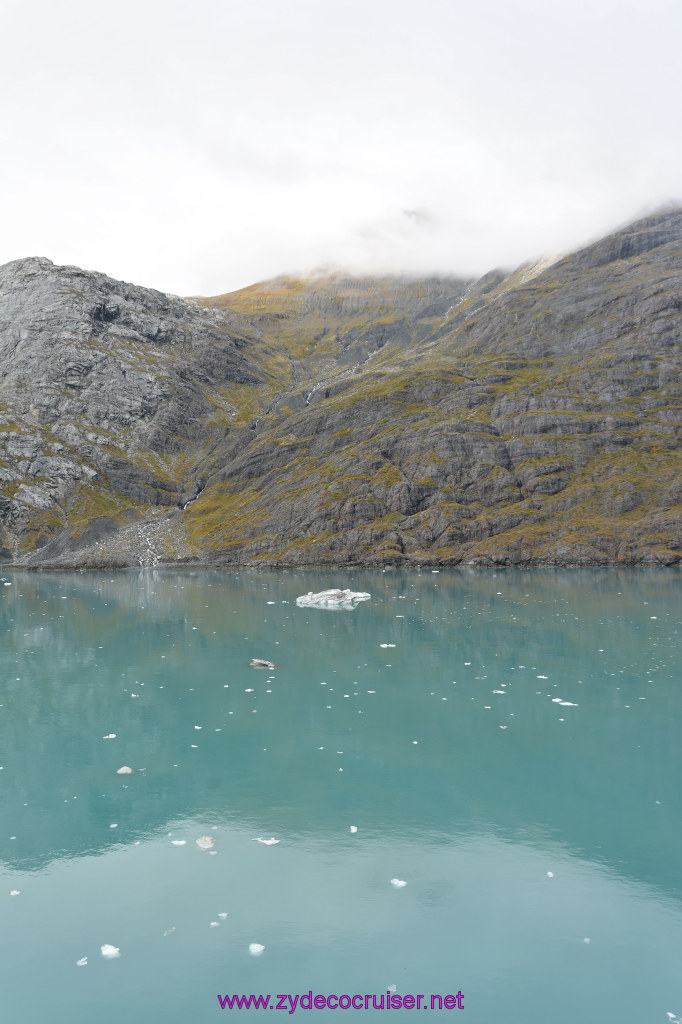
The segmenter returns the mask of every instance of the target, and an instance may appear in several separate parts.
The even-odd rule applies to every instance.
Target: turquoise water
[[[0,957],[2,1022],[69,1024],[269,1019],[265,1010],[221,1010],[217,994],[289,994],[406,995],[461,994],[462,1009],[429,1010],[430,1018],[515,1024],[665,1023],[682,1012],[682,678],[682,575],[678,570],[260,572],[143,570],[112,573],[6,573],[0,587]],[[295,596],[331,585],[369,591],[373,599],[350,612],[296,608]],[[253,656],[276,662],[273,671],[248,668]],[[293,1019],[338,1011],[296,1008]],[[101,956],[104,943],[120,949],[117,959]],[[202,835],[215,838],[213,850],[196,846]],[[359,1019],[387,1010],[354,1010]]]

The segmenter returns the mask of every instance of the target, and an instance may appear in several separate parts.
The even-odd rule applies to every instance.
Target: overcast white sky
[[[336,264],[362,273],[383,270],[474,274],[576,246],[666,202],[682,200],[682,92],[679,57],[682,6],[675,0],[419,0],[165,0],[118,0],[113,5],[86,0],[3,0],[0,70],[0,264],[31,254],[102,271],[118,278],[180,294],[217,294],[281,273]]]

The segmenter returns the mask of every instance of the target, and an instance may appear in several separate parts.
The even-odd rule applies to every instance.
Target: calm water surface
[[[0,951],[2,1020],[12,1024],[105,1024],[269,1019],[267,1010],[221,1010],[217,994],[377,994],[462,994],[463,1009],[429,1011],[431,1020],[518,1024],[657,1024],[682,1014],[682,722],[681,663],[682,575],[678,570],[297,572],[147,571],[4,575],[0,588]],[[331,586],[370,591],[373,599],[351,612],[296,608],[297,595]],[[248,668],[253,656],[277,663],[273,671]],[[296,1009],[294,1020],[337,1011]],[[199,849],[196,838],[214,836],[214,850]],[[104,943],[120,949],[118,959],[101,956]],[[354,1011],[359,1019],[387,1010]],[[418,1011],[390,1010],[402,1019]]]

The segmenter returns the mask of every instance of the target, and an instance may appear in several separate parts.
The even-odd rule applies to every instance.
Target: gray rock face
[[[23,259],[0,268],[0,562],[33,565],[155,565],[165,561],[246,562],[257,564],[498,564],[645,562],[671,564],[682,560],[680,424],[682,420],[682,211],[670,211],[642,221],[548,267],[492,272],[476,283],[447,279],[353,279],[333,275],[306,282],[285,278],[209,300],[184,300],[42,259]]]
[[[201,388],[227,382],[257,384],[260,378],[242,350],[257,336],[236,316],[214,311],[199,304],[121,282],[74,267],[56,267],[47,259],[29,258],[0,267],[0,474],[7,483],[21,481],[4,494],[2,521],[13,536],[17,555],[36,522],[33,510],[53,511],[52,529],[67,525],[69,500],[74,500],[82,483],[100,480],[105,491],[143,503],[171,505],[179,502],[183,483],[160,479],[154,465],[160,454],[212,439],[213,431],[207,423],[213,409]],[[32,537],[25,558],[31,558]]]

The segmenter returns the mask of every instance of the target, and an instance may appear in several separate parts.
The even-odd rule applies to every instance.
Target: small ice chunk
[[[259,837],[252,841],[256,841],[264,845],[272,846],[277,844],[281,841],[274,838],[266,839]]]
[[[196,730],[201,730],[202,728],[203,727],[199,725],[195,725],[194,728]]]
[[[101,945],[101,954],[103,957],[111,959],[120,957],[120,949],[112,945],[108,944]]]
[[[225,919],[227,918],[228,914],[228,912],[220,912],[219,914],[218,912],[218,917],[224,920]]]
[[[549,677],[545,675],[538,675],[537,678],[540,679],[546,679]]]
[[[396,888],[401,888],[406,886],[406,881],[395,878],[390,880],[392,885]]]
[[[172,840],[172,845],[179,846],[187,845],[186,844],[186,840]]]
[[[211,921],[209,926],[212,928],[217,927],[219,927],[219,922],[215,921]]]
[[[387,986],[387,990],[392,993],[395,993],[397,990],[397,986],[394,984],[390,984],[392,985]]]
[[[87,955],[76,961],[76,965],[80,967],[82,966],[86,966],[88,964],[88,960]]]
[[[566,701],[560,701],[561,706],[579,706],[578,704]]]
[[[275,669],[275,664],[267,660],[258,658],[253,658],[249,664],[249,667],[260,668]]]
[[[117,823],[113,823],[109,825],[110,829],[114,829],[118,827],[118,825]]]
[[[111,739],[116,738],[116,734],[112,733],[109,734],[104,736],[103,739]]]
[[[20,894],[20,890],[12,889],[14,890],[9,891],[9,895],[12,896],[16,896]]]
[[[265,948],[265,946],[261,944],[257,943],[250,943],[249,947],[249,951],[250,955],[255,956],[261,955]]]
[[[547,877],[549,878],[553,878],[554,876],[553,872],[549,871],[547,873]]]
[[[313,594],[312,590],[308,594],[297,597],[296,601],[297,607],[339,608],[354,609],[359,602],[369,600],[372,595],[364,592],[354,592],[350,590],[331,589]]]
[[[125,775],[133,773],[133,769],[128,766],[123,766],[117,770],[117,774]]]
[[[215,845],[216,841],[214,837],[210,836],[202,836],[196,840],[196,844],[200,849],[205,850],[211,850]]]
[[[389,643],[381,643],[379,646],[382,648],[395,648],[396,646],[395,644]]]
[[[590,944],[591,940],[589,937],[585,937],[582,941],[586,944]]]
[[[357,833],[358,829],[357,826],[351,825],[350,828],[350,832],[353,833]]]
[[[174,933],[176,929],[175,925],[165,931],[163,934],[164,938]]]

